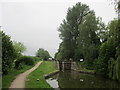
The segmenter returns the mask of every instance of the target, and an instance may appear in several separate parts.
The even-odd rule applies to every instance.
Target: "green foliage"
[[[58,60],[62,60],[62,56],[61,52],[57,52],[55,55],[55,58]]]
[[[99,55],[98,61],[99,60],[98,62],[99,66],[98,65],[99,69],[95,71],[102,73],[103,75],[107,75],[109,71],[108,68],[108,62],[110,58],[115,58],[115,53],[116,55],[115,51],[116,51],[115,47],[114,38],[109,38],[109,40],[102,44],[100,48]]]
[[[95,32],[97,29],[97,21],[95,16],[94,13],[90,13],[90,14],[86,16],[83,20],[83,21],[79,26],[79,34],[80,32],[78,39],[78,49],[80,49],[83,56],[86,61],[87,59],[86,64],[87,68],[91,69],[93,68],[91,68],[95,59],[97,58],[98,54],[98,46],[100,45],[100,41],[98,37]]]
[[[75,58],[74,56],[76,52],[75,52],[77,49],[78,42],[77,39],[79,36],[79,32],[78,28],[80,24],[81,24],[83,19],[90,13],[92,13],[92,11],[90,11],[88,6],[84,4],[78,3],[76,5],[71,8],[69,8],[67,13],[66,20],[63,21],[63,24],[61,24],[58,31],[60,32],[60,37],[63,41],[62,44],[63,50],[60,51],[62,51],[61,53],[65,56],[61,56],[64,58],[62,59],[68,59],[68,61],[71,57],[73,59]]]
[[[107,41],[109,33],[108,32],[108,27],[103,23],[101,18],[96,18],[95,13],[94,11],[89,9],[89,6],[85,5],[87,4],[77,3],[76,5],[71,8],[69,8],[67,13],[66,20],[63,20],[63,22],[60,26],[58,30],[60,33],[60,37],[62,40],[62,42],[59,47],[58,51],[55,56],[58,60],[65,60],[65,59],[69,60],[71,58],[76,61],[81,60],[79,59],[84,59],[84,65],[87,69],[91,69],[98,68],[97,66],[102,67],[98,64],[101,63],[97,61],[99,53],[99,48],[101,44],[102,43],[106,41]],[[94,66],[95,64],[97,65],[96,67]]]
[[[118,23],[119,20],[113,20],[113,22],[112,20],[110,24],[109,22],[109,28],[108,26],[109,30],[109,35],[108,40],[101,45],[99,52],[99,56],[98,61],[97,59],[95,63],[96,65],[96,72],[101,73],[109,77],[109,78],[113,78],[112,79],[120,81],[120,42],[119,44],[120,38],[120,34],[119,27],[120,25]]]
[[[34,61],[35,61],[33,57],[29,56],[23,56],[19,58],[18,58],[16,62],[15,63],[15,67],[16,69],[20,69],[24,68],[24,65],[34,65]]]
[[[115,60],[113,58],[109,58],[111,59],[108,61],[108,68],[109,72],[108,76],[111,78],[113,78],[113,76],[114,72],[113,74],[115,64]]]
[[[55,57],[56,59],[61,61],[61,59],[62,61],[65,56],[63,55],[65,54],[64,51],[63,43],[61,43],[59,47],[58,51],[55,55]]]
[[[44,48],[39,48],[39,49],[36,54],[36,57],[38,57],[44,60],[48,60],[48,58],[50,58],[49,52],[43,49]]]
[[[74,59],[77,61],[81,60],[79,59],[84,59],[83,55],[82,51],[83,52],[81,48],[82,47],[77,47],[77,49],[75,51]]]
[[[35,56],[36,57],[33,57],[35,61],[40,61],[41,59]]]
[[[120,56],[116,59],[118,60],[110,59],[109,62],[108,66],[109,70],[109,77],[115,80],[116,80],[120,81]]]
[[[14,50],[15,48],[16,58],[17,58],[21,56],[22,56],[22,54],[26,49],[26,47],[20,42],[15,42],[14,40],[13,44]]]
[[[4,74],[8,74],[8,72],[11,68],[14,60],[15,58],[15,51],[11,40],[9,39],[11,38],[2,31],[0,31],[0,36],[2,36],[2,73]],[[1,43],[1,42],[0,41],[0,43]]]
[[[116,68],[116,78],[119,82],[120,80],[120,56],[117,58],[116,65],[117,63]]]
[[[57,53],[56,54],[56,58],[63,60],[67,59],[68,61],[71,58],[76,61],[77,61],[83,58],[85,61],[87,68],[92,69],[93,69],[93,66],[94,60],[98,58],[98,51],[100,44],[101,44],[100,39],[104,41],[105,38],[101,36],[103,36],[102,32],[107,32],[102,29],[106,29],[105,25],[100,19],[96,18],[94,11],[89,9],[89,6],[86,5],[79,2],[74,6],[71,8],[69,8],[67,13],[66,20],[63,20],[63,22],[60,26],[58,30],[60,33],[60,38],[62,39],[62,43],[60,45]]]

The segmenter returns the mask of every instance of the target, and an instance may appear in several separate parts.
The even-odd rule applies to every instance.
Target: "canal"
[[[97,75],[93,75],[87,74],[79,73],[75,71],[71,71],[73,70],[69,71],[61,71],[57,74],[51,77],[46,80],[51,86],[51,87],[56,88],[60,88],[58,89],[62,90],[62,88],[119,88],[120,90],[120,83],[119,83],[116,81],[115,81],[108,79],[105,78]]]

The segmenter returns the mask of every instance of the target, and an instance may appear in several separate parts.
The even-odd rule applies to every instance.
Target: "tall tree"
[[[81,24],[79,26],[79,30],[78,45],[78,49],[80,49],[84,58],[85,61],[86,59],[86,63],[88,67],[93,67],[88,65],[93,65],[94,60],[97,58],[98,54],[98,47],[100,44],[100,40],[97,35],[96,32],[98,27],[97,26],[97,20],[95,15],[93,11],[92,13],[90,13],[87,15],[86,16],[83,20]]]
[[[78,44],[77,39],[78,38],[80,33],[79,32],[79,26],[82,22],[83,20],[88,14],[93,12],[93,10],[92,12],[86,4],[81,4],[80,2],[78,3],[74,6],[71,8],[69,8],[67,13],[66,20],[63,21],[63,24],[60,25],[59,30],[60,34],[60,38],[63,40],[64,54],[66,59],[74,58],[75,52],[76,49]]]

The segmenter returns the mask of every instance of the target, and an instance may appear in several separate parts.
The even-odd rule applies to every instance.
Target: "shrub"
[[[33,57],[35,61],[39,61],[41,59],[38,57]]]
[[[15,63],[15,68],[18,69],[22,69],[25,63],[25,65],[34,65],[34,58],[30,56],[23,56],[19,58],[18,58],[16,62]]]
[[[8,74],[9,71],[12,67],[13,61],[14,63],[15,55],[15,50],[14,50],[12,42],[10,37],[7,35],[2,31],[0,31],[0,50],[3,52],[2,53],[2,73],[3,75]],[[2,51],[1,48],[1,47],[2,45]],[[0,53],[1,53],[2,52],[0,52]]]

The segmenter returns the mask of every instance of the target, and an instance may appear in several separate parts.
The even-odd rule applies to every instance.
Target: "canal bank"
[[[54,75],[59,73],[59,70],[57,70],[48,74],[45,74],[44,77],[46,79],[50,78],[51,76],[55,76]]]
[[[72,69],[72,70],[80,73],[89,74],[95,75],[97,73],[93,72],[80,70]]]
[[[25,88],[52,88],[46,81],[44,75],[49,74],[57,70],[54,62],[52,61],[43,61],[41,65],[34,71],[31,73],[30,74],[27,78]]]

